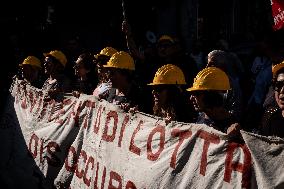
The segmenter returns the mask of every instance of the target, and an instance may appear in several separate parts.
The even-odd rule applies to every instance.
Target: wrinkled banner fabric
[[[1,120],[1,131],[0,136],[2,152],[0,166],[0,175],[1,183],[8,188],[101,188],[132,188],[231,188],[284,188],[284,141],[279,138],[269,138],[241,131],[243,142],[237,142],[229,139],[227,135],[202,124],[172,122],[168,124],[161,118],[142,113],[130,114],[105,101],[98,101],[94,96],[82,95],[78,98],[66,94],[54,100],[46,98],[46,92],[34,88],[22,81],[16,79],[11,88],[11,96],[7,103],[6,112]]]

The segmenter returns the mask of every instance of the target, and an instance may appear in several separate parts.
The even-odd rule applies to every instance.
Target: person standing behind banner
[[[267,109],[264,114],[262,120],[261,124],[259,128],[259,134],[267,136],[277,136],[283,138],[284,138],[284,62],[281,63],[274,66],[273,65],[272,71],[273,75],[272,84],[274,91],[275,99],[277,103],[278,106],[276,107],[273,106]]]
[[[185,77],[181,69],[176,66],[171,64],[167,64],[159,68],[156,73],[154,77],[153,82],[148,84],[152,87],[152,91],[154,103],[153,108],[153,115],[165,118],[167,123],[171,121],[190,122],[194,122],[197,115],[193,108],[192,104],[187,103],[183,90],[182,86],[186,85]]]
[[[43,84],[43,81],[41,75],[41,68],[42,70],[41,62],[37,57],[33,56],[28,56],[28,57],[24,59],[24,60],[20,65],[19,63],[20,71],[20,79],[23,79],[27,81],[33,86],[37,88],[41,88]]]
[[[226,108],[233,117],[239,121],[241,121],[242,117],[243,104],[242,99],[242,91],[240,86],[239,79],[238,77],[234,77],[235,74],[229,75],[234,72],[232,66],[231,62],[228,61],[228,53],[224,51],[220,50],[214,50],[209,53],[208,54],[208,62],[206,67],[216,67],[220,69],[226,73],[229,78],[231,89],[227,94],[228,95],[226,99],[225,106]]]
[[[125,21],[123,21],[122,26],[122,30],[126,36],[126,40],[129,51],[134,58],[137,63],[137,70],[139,73],[138,75],[140,76],[139,80],[142,84],[146,84],[152,81],[152,77],[155,73],[157,69],[166,64],[171,64],[175,65],[179,67],[183,70],[187,83],[192,83],[194,77],[198,71],[197,66],[194,59],[187,54],[182,47],[181,42],[178,38],[167,35],[161,35],[151,48],[146,49],[143,51],[139,51],[135,42],[133,38],[129,24]]]
[[[53,50],[55,51],[51,51],[48,53],[44,53],[45,58],[44,63],[44,70],[46,75],[48,75],[48,79],[44,82],[42,89],[47,90],[50,97],[53,98],[57,93],[66,92],[71,92],[71,82],[69,78],[65,75],[64,74],[64,69],[67,63],[67,59],[65,55],[60,51],[58,50]]]
[[[196,63],[194,59],[190,57],[190,55],[185,52],[181,44],[181,41],[177,38],[172,37],[168,35],[162,35],[158,40],[156,45],[158,58],[158,64],[163,65],[168,64],[172,64],[177,66],[182,69],[186,79],[187,84],[188,83],[192,83],[193,81],[194,76],[196,75],[198,71]]]
[[[93,60],[92,54],[88,53],[84,53],[80,55],[75,63],[74,69],[75,71],[75,75],[78,77],[72,92],[74,96],[79,96],[81,92],[82,93],[90,95],[92,93],[97,82],[97,79],[94,77],[97,76],[93,72],[94,69]]]
[[[94,91],[93,90],[93,95],[99,98],[100,99],[106,99],[107,94],[112,87],[112,84],[109,77],[109,73],[108,73],[106,68],[102,67],[107,64],[112,55],[119,51],[111,47],[106,47],[100,51],[100,53],[95,55],[93,60],[96,67],[98,80],[98,84]]]
[[[128,111],[132,108],[136,108],[137,110],[142,111],[144,106],[142,92],[140,88],[135,84],[133,79],[134,77],[135,66],[133,58],[127,53],[123,51],[119,51],[112,56],[105,66],[103,65],[104,68],[106,68],[110,75],[110,79],[112,83],[112,88],[109,92],[106,98],[108,102],[115,104],[121,107],[123,110]]]
[[[200,71],[195,78],[192,87],[187,89],[191,95],[190,99],[194,106],[195,110],[199,112],[199,115],[196,123],[201,124],[205,124],[218,130],[231,135],[237,134],[240,128],[240,126],[235,118],[231,116],[231,115],[224,105],[226,94],[231,88],[229,78],[225,72],[218,68],[214,67],[209,67]]]

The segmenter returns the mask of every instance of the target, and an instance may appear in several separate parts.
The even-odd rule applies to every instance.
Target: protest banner
[[[26,175],[33,185],[28,188],[50,188],[54,187],[61,188],[186,188],[283,188],[284,180],[283,172],[284,144],[283,139],[264,137],[242,131],[243,142],[237,142],[232,140],[225,134],[203,124],[173,122],[166,124],[164,119],[143,113],[130,114],[105,101],[98,101],[94,96],[82,95],[78,98],[66,95],[60,100],[46,100],[45,92],[34,88],[17,80],[12,87],[12,95],[14,99],[14,115],[10,112],[10,118],[17,119],[9,128],[15,128],[19,126],[22,136],[18,134],[12,140],[21,140],[21,162],[16,157],[9,161],[24,163],[26,168],[19,166],[20,170],[27,170]],[[11,154],[15,154],[18,150],[12,143],[4,149]],[[7,144],[8,136],[12,136],[15,129],[8,132],[2,132],[1,135],[8,135],[0,141]],[[5,166],[1,166],[1,174],[5,175]],[[5,158],[6,153],[1,158],[7,162],[9,158]],[[19,173],[19,178],[12,178],[21,180]]]

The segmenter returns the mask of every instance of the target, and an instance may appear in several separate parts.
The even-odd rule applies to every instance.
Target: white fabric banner
[[[1,145],[12,143],[3,147],[5,154],[1,163],[1,179],[5,179],[5,172],[11,163],[5,165],[5,161],[20,162],[19,170],[27,170],[25,175],[33,186],[28,187],[33,188],[88,188],[184,188],[283,188],[284,180],[283,162],[284,150],[284,143],[282,139],[262,137],[250,133],[242,132],[244,142],[235,142],[229,139],[227,135],[205,125],[188,123],[172,122],[168,124],[161,118],[141,113],[132,114],[126,113],[117,107],[105,101],[99,101],[94,97],[82,94],[80,98],[64,95],[55,100],[45,99],[45,92],[36,89],[20,81],[16,80],[12,88],[12,95],[15,99],[14,106],[16,114],[11,111],[5,115],[7,121],[2,121],[2,125],[7,125],[16,119],[10,127],[2,126],[1,140]],[[7,154],[14,154],[21,150],[21,156],[17,156],[11,160]],[[16,135],[14,134],[18,124],[21,130]],[[19,142],[10,141],[25,141],[26,146]],[[11,186],[10,181],[6,184]],[[16,144],[18,149],[14,150]]]

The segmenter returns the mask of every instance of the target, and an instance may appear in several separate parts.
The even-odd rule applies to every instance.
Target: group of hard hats
[[[225,72],[218,68],[214,67],[209,67],[200,71],[197,75],[194,80],[193,86],[186,90],[190,91],[211,90],[218,90],[222,91],[230,89],[229,79]],[[167,64],[159,68],[154,77],[153,82],[147,85],[185,85],[186,83],[184,75],[181,69],[176,66],[171,64]],[[135,70],[135,64],[133,58],[127,53],[123,51],[118,51],[111,47],[107,47],[102,49],[99,54],[95,55],[95,58],[97,58],[101,55],[111,57],[107,63],[104,67],[106,68],[110,68],[125,69],[133,71]],[[48,53],[44,53],[44,56],[51,56],[55,58],[65,67],[67,62],[67,58],[60,50],[55,50]],[[33,56],[28,56],[21,65],[29,64],[29,65],[41,68],[41,63],[39,59]]]
[[[109,60],[106,65],[103,66],[106,68],[115,68],[120,69],[135,70],[135,66],[133,58],[127,53],[123,51],[118,51],[115,49],[111,47],[107,47],[103,49],[102,49],[99,54],[95,55],[95,58],[99,58],[99,56],[106,56],[111,57]]]
[[[225,91],[230,89],[230,86],[229,79],[226,73],[220,69],[215,67],[209,67],[200,71],[197,75],[194,80],[193,86],[192,87],[187,89],[187,91],[191,91],[212,90]],[[152,83],[148,84],[149,85],[185,85],[186,83],[184,75],[182,71],[179,67],[176,66],[171,64],[167,64],[158,69],[158,70],[155,75]]]
[[[67,63],[67,59],[64,53],[58,50],[55,50],[51,51],[49,53],[45,53],[43,54],[45,57],[50,56],[54,57],[56,59],[65,67]],[[42,68],[41,61],[37,57],[33,56],[28,56],[28,57],[24,59],[24,61],[18,66],[28,65],[39,68],[40,69]]]
[[[229,90],[230,86],[229,79],[225,72],[218,68],[214,67],[208,67],[199,72],[194,80],[193,86],[186,90],[190,91],[205,90],[217,90],[222,91]],[[179,67],[172,64],[167,64],[158,69],[154,77],[153,82],[147,85],[185,85],[186,81],[183,72]],[[117,52],[114,48],[108,47],[102,50],[97,56],[102,55],[111,56],[110,60],[107,63],[104,67],[109,68],[114,68],[131,70],[135,70],[135,66],[133,58],[127,53],[123,51]]]

